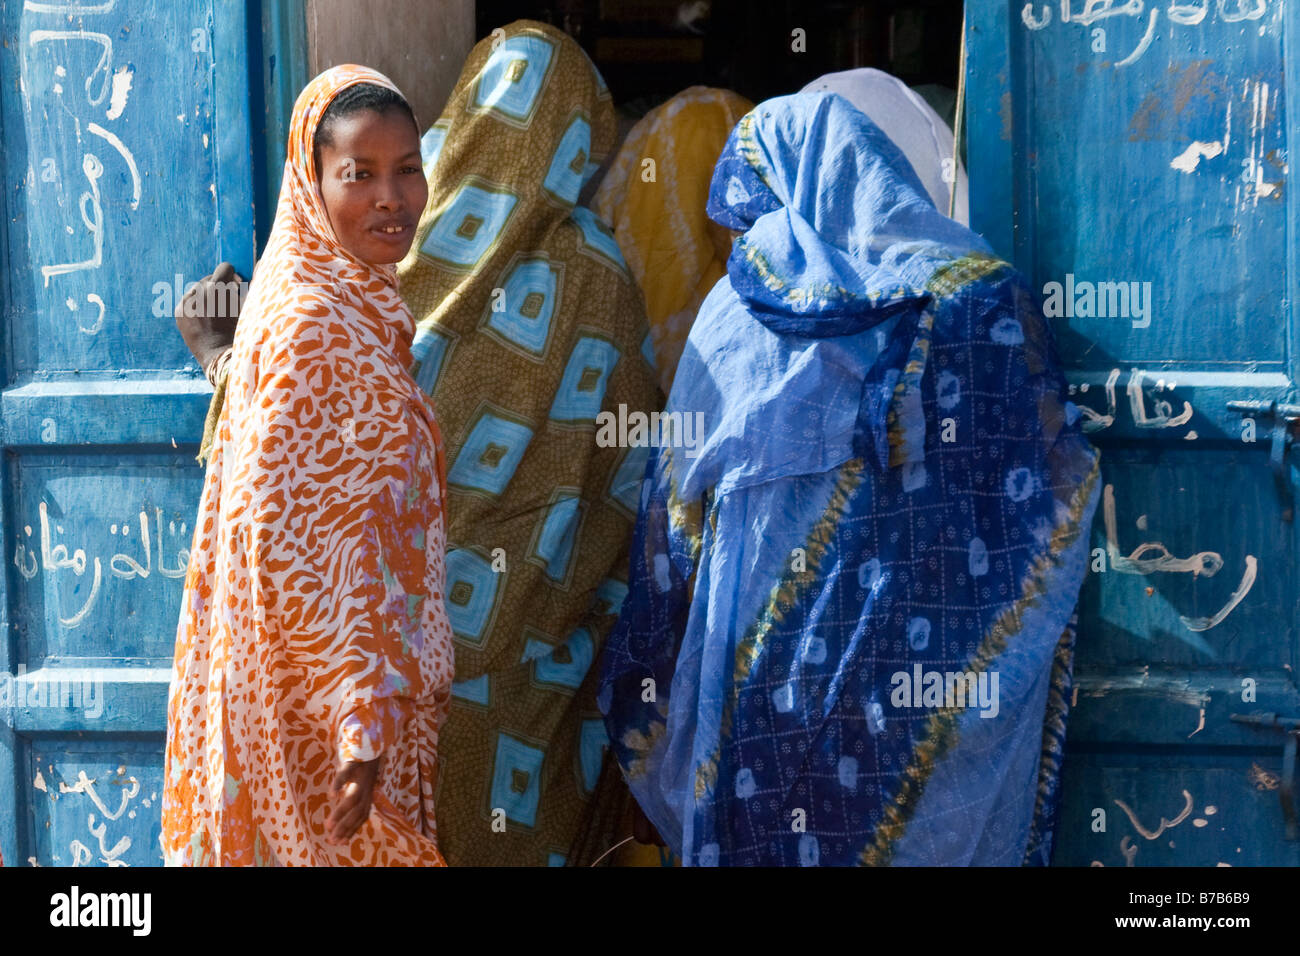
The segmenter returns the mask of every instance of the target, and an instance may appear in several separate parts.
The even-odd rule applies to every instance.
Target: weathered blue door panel
[[[1271,466],[1275,422],[1259,407],[1236,410],[1229,403],[1294,402],[1300,206],[1290,182],[1290,157],[1295,156],[1300,5],[1290,0],[1042,0],[968,5],[970,160],[974,225],[1023,270],[1043,297],[1086,429],[1102,451],[1104,498],[1094,526],[1092,572],[1084,587],[1057,864],[1300,864],[1300,841],[1286,841],[1278,793],[1283,735],[1232,721],[1232,715],[1273,712],[1300,717],[1296,523],[1283,519],[1295,473],[1289,462]]]
[[[1059,849],[1055,865],[1152,866],[1277,866],[1295,862],[1279,851],[1287,845],[1278,809],[1276,765],[1273,752],[1253,755],[1243,752],[1238,756],[1248,764],[1246,786],[1237,765],[1225,766],[1221,757],[1190,754],[1178,758],[1100,756],[1095,754],[1073,754],[1065,769],[1062,782],[1072,798],[1062,807],[1061,833],[1091,832],[1095,819],[1092,808],[1107,808],[1108,834],[1097,834],[1088,853],[1081,853],[1081,840],[1067,840]],[[1264,769],[1272,761],[1272,771]]]
[[[177,581],[184,578],[194,517],[193,503],[201,490],[203,475],[190,454],[134,452],[128,457],[74,454],[12,454],[9,481],[15,537],[12,626],[18,634],[21,659],[51,664],[97,659],[170,660],[178,611]]]
[[[162,746],[156,741],[90,741],[67,736],[41,736],[31,740],[28,751],[29,766],[24,768],[34,781],[33,854],[43,865],[77,866],[98,865],[161,865],[162,859],[159,842],[160,826],[158,803],[162,786]]]
[[[263,153],[250,106],[250,21],[260,25],[261,10],[240,0],[84,0],[80,2],[1,0],[0,10],[0,135],[3,139],[3,338],[0,342],[0,467],[4,475],[0,505],[0,625],[0,850],[10,864],[120,865],[160,863],[158,829],[167,684],[185,566],[203,473],[193,459],[210,391],[173,326],[172,307],[186,285],[226,258],[248,275],[254,252],[253,170]]]

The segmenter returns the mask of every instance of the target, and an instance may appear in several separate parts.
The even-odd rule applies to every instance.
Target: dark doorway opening
[[[670,0],[552,0],[543,3],[514,0],[480,0],[475,10],[479,38],[489,35],[493,28],[523,17],[558,25],[580,42],[598,66],[625,114],[638,115],[693,84],[727,87],[754,101],[797,91],[824,73],[870,66],[890,73],[910,85],[935,94],[931,104],[951,123],[950,95],[957,85],[962,15],[962,0],[876,0],[812,3],[802,0],[715,0],[709,2]]]

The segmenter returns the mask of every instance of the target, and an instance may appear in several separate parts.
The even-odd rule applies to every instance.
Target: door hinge
[[[1297,748],[1300,741],[1300,717],[1282,717],[1275,713],[1232,714],[1230,719],[1235,722],[1284,731],[1282,770],[1279,791],[1285,830],[1285,838],[1290,841],[1298,840],[1297,813],[1295,799]]]

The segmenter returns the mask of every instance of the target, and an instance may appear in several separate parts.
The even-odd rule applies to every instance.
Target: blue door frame
[[[1147,3],[983,0],[967,5],[969,159],[973,226],[1022,270],[1045,299],[1072,392],[1101,455],[1106,494],[1094,526],[1092,572],[1084,586],[1056,865],[1298,865],[1300,842],[1287,837],[1280,803],[1283,733],[1233,719],[1267,712],[1300,717],[1296,520],[1284,517],[1294,476],[1281,417],[1268,418],[1269,403],[1296,404],[1297,290],[1300,285],[1300,200],[1289,178],[1300,140],[1300,4],[1281,0],[1156,0]],[[1119,282],[1145,302],[1121,302]]]
[[[302,2],[111,0],[1,0],[0,139],[5,143],[0,206],[4,336],[0,342],[0,542],[4,558],[0,592],[0,852],[9,865],[146,865],[160,862],[158,831],[167,689],[189,537],[204,473],[193,460],[211,392],[175,329],[170,307],[183,287],[225,259],[247,276],[273,215],[289,112],[307,71]]]

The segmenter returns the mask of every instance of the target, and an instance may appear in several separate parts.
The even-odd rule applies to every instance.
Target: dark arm
[[[241,302],[240,287],[242,280],[229,262],[222,262],[214,271],[191,288],[177,305],[174,314],[177,326],[187,346],[200,366],[206,373],[217,359],[230,348],[233,342]]]

